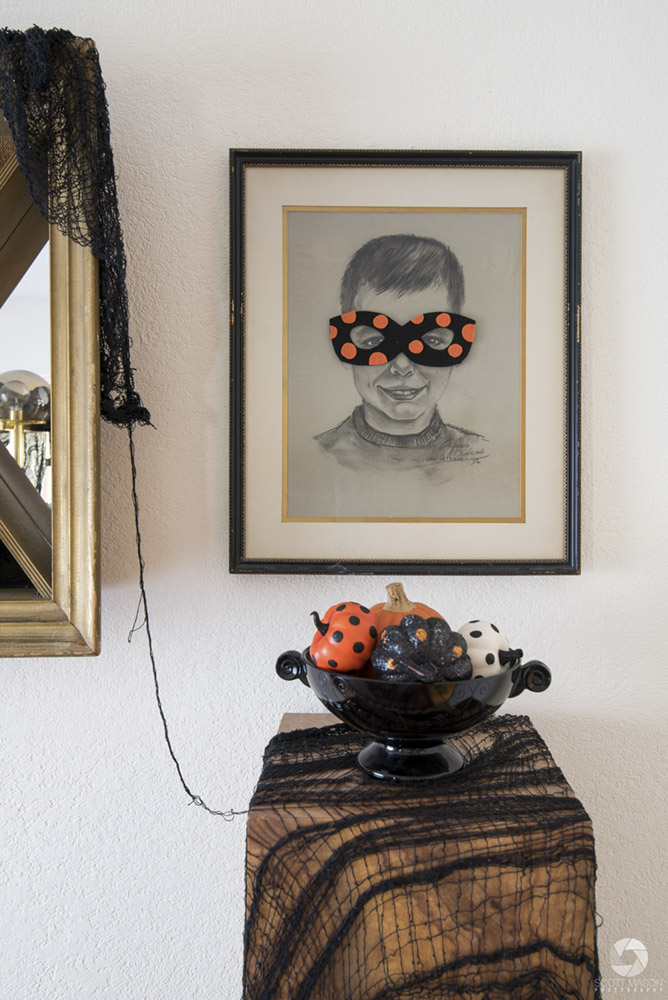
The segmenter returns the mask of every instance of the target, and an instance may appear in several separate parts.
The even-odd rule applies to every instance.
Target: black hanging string
[[[180,781],[191,802],[213,815],[221,816],[227,821],[232,821],[236,815],[246,814],[247,810],[242,811],[230,810],[224,811],[210,808],[200,796],[192,792],[183,775],[182,769],[174,751],[169,732],[168,724],[162,704],[150,625],[150,620],[144,576],[145,565],[142,554],[137,485],[137,474],[132,426],[128,426],[129,445],[132,477],[132,490],[139,571],[140,597],[134,624],[128,635],[128,642],[131,642],[135,632],[145,629],[152,668],[155,693],[166,742]],[[137,626],[137,621],[143,608],[143,621]]]
[[[126,277],[127,266],[119,213],[108,109],[98,54],[94,43],[61,29],[46,30],[35,26],[25,32],[0,28],[0,107],[10,127],[19,167],[26,179],[29,191],[42,216],[75,242],[89,247],[99,262],[101,416],[110,423],[128,428],[140,594],[138,613],[129,635],[143,628],[146,632],[157,703],[169,752],[182,785],[191,802],[230,821],[238,812],[212,809],[188,787],[173,748],[161,699],[150,625],[142,557],[133,426],[151,424],[150,414],[135,388],[130,354],[129,317]],[[139,608],[143,608],[144,619],[138,626]]]

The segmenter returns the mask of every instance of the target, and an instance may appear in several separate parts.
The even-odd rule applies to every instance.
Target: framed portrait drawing
[[[579,573],[579,340],[581,156],[575,152],[350,151],[231,149],[231,521],[230,568],[232,572],[397,574]]]

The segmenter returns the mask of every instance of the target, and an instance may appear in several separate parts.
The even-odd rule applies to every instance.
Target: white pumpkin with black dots
[[[486,677],[501,672],[504,668],[499,661],[499,651],[510,649],[507,639],[493,623],[475,620],[461,626],[456,630],[467,640],[467,651],[473,667],[473,677]]]

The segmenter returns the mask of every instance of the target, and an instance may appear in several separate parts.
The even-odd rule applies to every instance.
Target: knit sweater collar
[[[353,423],[356,431],[363,439],[375,445],[405,448],[412,448],[431,445],[438,439],[442,427],[442,423],[439,413],[435,410],[431,422],[424,430],[417,434],[396,435],[380,432],[372,428],[365,419],[362,406],[357,406],[352,415]]]

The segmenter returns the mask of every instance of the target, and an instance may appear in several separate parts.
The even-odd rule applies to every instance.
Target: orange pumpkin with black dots
[[[338,672],[349,672],[360,669],[367,663],[376,644],[378,636],[378,626],[376,616],[369,608],[353,602],[341,602],[328,609],[322,619],[315,610],[312,614],[317,630],[309,649],[310,656],[317,667]]]
[[[444,618],[441,614],[423,603],[415,603],[409,600],[401,583],[391,583],[386,586],[387,598],[386,604],[380,603],[372,606],[371,611],[377,615],[379,633],[389,625],[398,625],[406,615],[417,615],[422,618]]]

